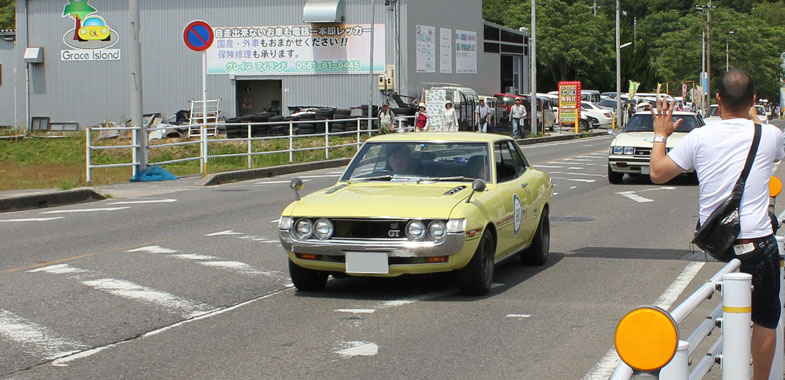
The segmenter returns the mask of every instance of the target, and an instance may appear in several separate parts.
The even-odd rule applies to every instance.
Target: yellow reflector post
[[[678,328],[676,323],[666,311],[654,306],[643,306],[631,311],[623,317],[617,326],[615,336],[615,347],[621,359],[634,370],[646,372],[657,370],[666,365],[673,357],[678,347]]]
[[[770,197],[775,197],[779,195],[782,190],[782,184],[781,180],[777,177],[776,176],[772,176],[770,180],[769,187]]]

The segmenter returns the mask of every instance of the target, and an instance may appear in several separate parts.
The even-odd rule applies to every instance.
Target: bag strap
[[[755,127],[753,141],[747,156],[746,162],[739,179],[737,181],[731,194],[731,198],[736,199],[739,203],[738,211],[740,215],[741,200],[747,178],[751,170],[759,145],[761,137],[761,132],[762,128],[760,124],[755,124]]]

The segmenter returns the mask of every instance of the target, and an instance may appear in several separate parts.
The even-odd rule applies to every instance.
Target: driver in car
[[[392,148],[388,155],[387,162],[387,168],[394,174],[407,174],[410,172],[409,157],[410,151],[409,147],[404,145],[392,147]]]

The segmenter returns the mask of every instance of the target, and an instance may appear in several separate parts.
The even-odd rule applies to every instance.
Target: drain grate
[[[584,217],[572,216],[556,216],[554,217],[550,217],[550,221],[553,222],[587,222],[592,221],[595,219],[593,218]]]

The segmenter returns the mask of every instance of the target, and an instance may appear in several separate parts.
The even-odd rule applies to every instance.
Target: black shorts
[[[779,255],[776,238],[772,235],[755,241],[755,250],[736,257],[742,261],[740,271],[752,275],[753,290],[752,295],[752,313],[751,318],[753,322],[765,328],[776,329],[779,322],[781,307],[779,296],[780,282]]]

